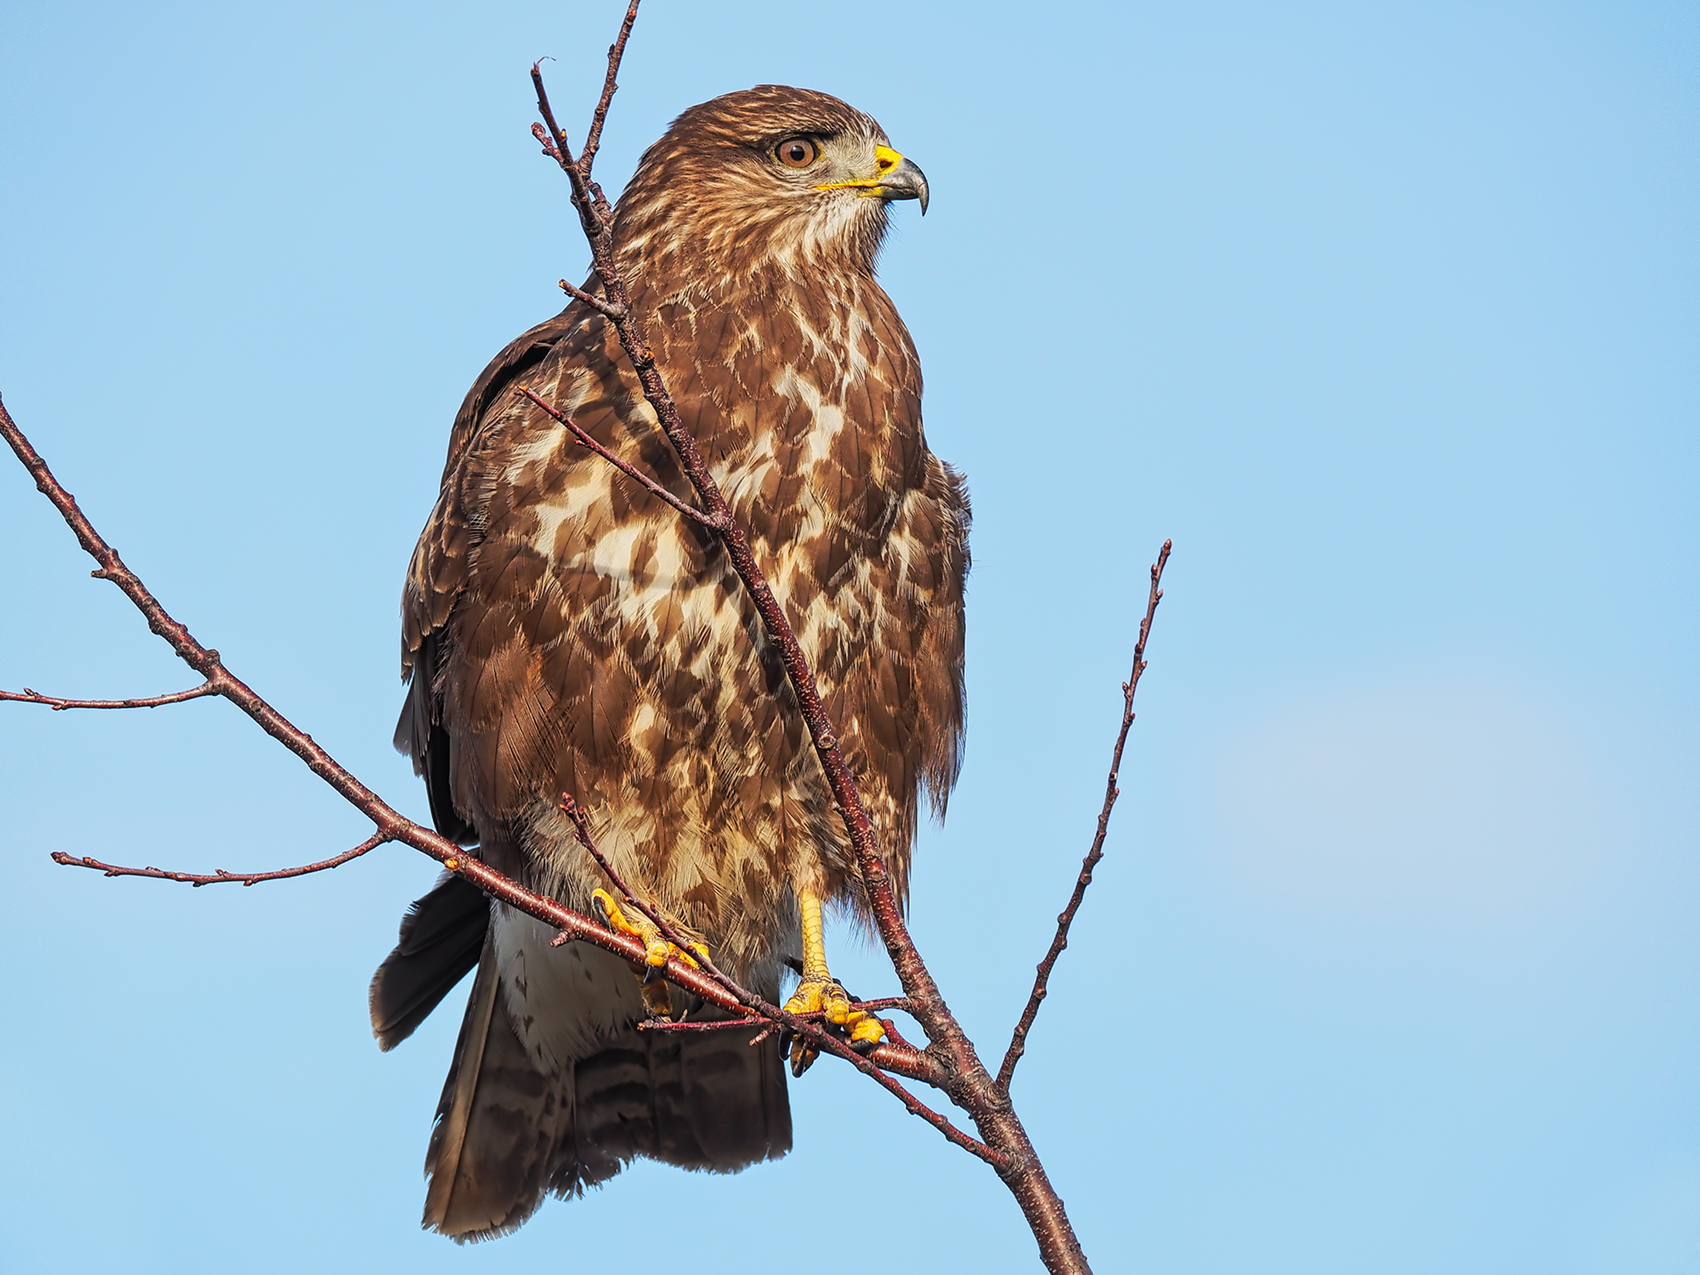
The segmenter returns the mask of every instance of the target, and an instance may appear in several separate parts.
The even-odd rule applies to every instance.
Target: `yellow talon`
[[[850,1042],[853,1049],[858,1046],[873,1047],[885,1039],[886,1032],[882,1022],[871,1014],[863,1013],[860,1019],[853,1026],[850,1033]]]
[[[793,1014],[821,1012],[828,1024],[847,1029],[850,1046],[861,1051],[878,1044],[886,1035],[883,1025],[869,1012],[852,1008],[848,994],[831,974],[825,958],[821,900],[809,890],[798,891],[803,947],[803,975],[784,1009]],[[800,1076],[812,1063],[819,1052],[799,1037],[792,1040],[789,1056],[793,1076]]]
[[[591,897],[602,909],[610,928],[617,932],[632,937],[642,937],[642,932],[628,921],[619,905],[607,891],[598,889],[593,891]]]
[[[652,1017],[671,1017],[671,1001],[666,982],[656,977],[672,957],[691,968],[701,968],[692,953],[703,961],[709,960],[709,948],[702,941],[688,941],[688,951],[666,940],[655,924],[634,909],[634,916],[628,917],[618,901],[606,890],[596,889],[590,897],[600,908],[613,931],[639,940],[644,946],[643,967],[643,996],[645,1004]]]

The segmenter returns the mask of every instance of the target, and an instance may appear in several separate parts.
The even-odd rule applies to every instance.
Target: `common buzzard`
[[[589,452],[519,392],[527,387],[685,499],[693,494],[603,315],[578,302],[508,345],[475,381],[454,422],[440,494],[412,558],[402,602],[404,676],[412,680],[395,739],[426,780],[435,825],[495,867],[581,911],[601,905],[612,924],[653,931],[598,890],[608,885],[556,804],[564,791],[588,810],[601,846],[633,889],[708,944],[717,963],[772,1000],[789,957],[805,967],[792,1003],[828,1009],[857,1043],[878,1040],[879,1025],[850,1011],[824,963],[822,904],[865,915],[853,854],[776,653],[718,542]],[[809,657],[902,899],[922,793],[940,814],[959,767],[963,725],[964,587],[969,509],[962,477],[928,451],[921,426],[921,373],[911,338],[873,274],[891,200],[928,199],[922,171],[895,151],[874,119],[823,93],[766,85],[689,108],[645,154],[616,208],[616,252],[664,378]],[[385,1050],[407,1037],[469,969],[478,969],[428,1151],[425,1225],[464,1240],[514,1229],[552,1192],[571,1197],[642,1155],[689,1168],[733,1171],[790,1149],[791,1128],[782,1057],[737,1032],[638,1033],[639,1020],[672,1009],[664,984],[642,986],[629,964],[587,944],[552,949],[547,928],[448,875],[403,918],[400,941],[371,983],[373,1028]]]

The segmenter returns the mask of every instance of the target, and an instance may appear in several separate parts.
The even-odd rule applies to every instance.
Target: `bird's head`
[[[768,85],[725,95],[686,110],[645,154],[619,205],[621,245],[648,257],[673,251],[690,252],[735,272],[757,259],[770,261],[787,271],[839,266],[870,274],[887,225],[886,208],[891,201],[916,199],[926,211],[929,187],[920,168],[893,148],[875,119],[822,92]]]

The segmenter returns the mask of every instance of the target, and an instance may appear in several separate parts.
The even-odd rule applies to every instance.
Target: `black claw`
[[[851,1050],[859,1055],[866,1057],[874,1051],[881,1042],[876,1040],[860,1040],[849,1042]]]
[[[661,976],[661,967],[646,964],[644,973],[642,977],[642,983],[646,986],[654,982],[657,978]]]

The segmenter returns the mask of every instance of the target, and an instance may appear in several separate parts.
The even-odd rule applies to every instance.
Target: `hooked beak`
[[[929,195],[926,178],[919,166],[890,148],[881,146],[875,149],[881,168],[881,177],[877,190],[879,195],[887,200],[918,199],[923,216],[927,210]]]
[[[864,197],[877,197],[886,201],[916,199],[920,202],[922,214],[926,213],[929,195],[927,182],[923,172],[918,166],[888,146],[880,145],[875,148],[878,176],[869,180],[855,180],[825,184],[815,187],[819,190],[854,188],[862,190]]]

